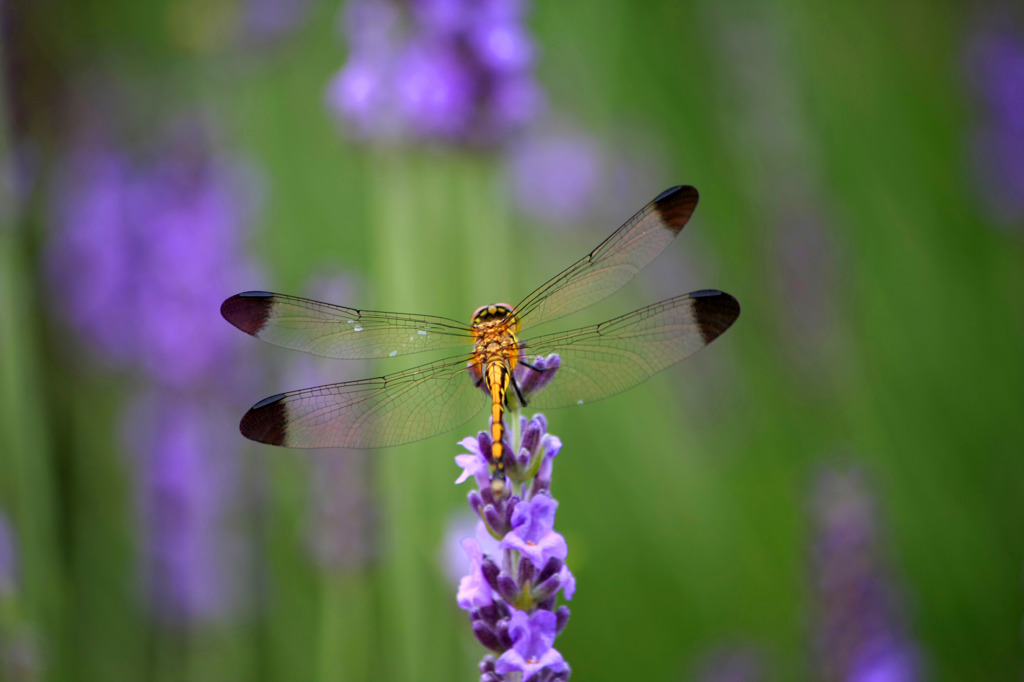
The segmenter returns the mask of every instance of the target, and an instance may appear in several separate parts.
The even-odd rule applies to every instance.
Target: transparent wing
[[[665,191],[637,213],[589,254],[527,296],[516,308],[521,320],[533,326],[576,312],[609,296],[628,282],[667,247],[683,228],[695,209],[699,196],[697,190],[690,186],[678,186]]]
[[[487,396],[475,386],[466,369],[470,356],[466,355],[428,364],[388,376],[341,383],[294,391],[269,397],[253,406],[242,418],[240,429],[243,435],[258,442],[296,448],[344,447],[349,448],[366,448],[392,446],[415,441],[448,431],[466,423],[487,403]]]
[[[233,325],[251,335],[275,345],[306,352],[327,358],[362,359],[390,357],[423,351],[449,348],[472,343],[470,331],[466,325],[442,317],[360,310],[291,296],[266,292],[252,291],[235,295],[225,300],[221,307],[222,316]]]
[[[529,400],[529,408],[546,409],[593,402],[626,390],[644,381],[653,375],[695,353],[719,336],[737,319],[741,308],[735,298],[720,291],[704,290],[666,300],[600,324],[566,332],[542,336],[524,343],[525,352],[530,356],[557,353],[561,358],[561,365],[551,382]]]

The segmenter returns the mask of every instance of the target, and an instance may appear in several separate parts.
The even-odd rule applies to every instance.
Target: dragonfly
[[[241,419],[240,432],[253,441],[292,448],[372,448],[402,445],[461,427],[490,405],[493,465],[502,467],[505,411],[526,406],[545,409],[590,403],[627,390],[705,347],[729,328],[739,316],[740,306],[733,296],[717,290],[703,290],[673,297],[599,324],[523,339],[519,333],[590,307],[620,289],[670,245],[693,215],[700,195],[693,186],[675,186],[661,193],[588,254],[526,296],[518,305],[498,303],[478,308],[468,324],[443,317],[364,310],[265,291],[242,292],[223,301],[221,315],[237,328],[267,343],[328,358],[371,359],[461,347],[462,354],[385,376],[337,383],[278,394],[257,402]],[[553,371],[539,359],[557,354],[561,364],[541,391],[526,396],[519,386],[523,371]]]

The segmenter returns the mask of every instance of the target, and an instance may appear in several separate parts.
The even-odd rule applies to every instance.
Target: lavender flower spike
[[[352,138],[388,142],[417,141],[474,146],[493,146],[509,138],[537,117],[544,106],[544,96],[534,76],[534,45],[524,22],[523,3],[516,0],[473,3],[462,0],[414,0],[402,3],[385,0],[353,0],[346,9],[343,32],[351,50],[347,62],[327,87],[326,103]]]
[[[469,493],[470,507],[479,519],[477,535],[483,537],[482,529],[500,542],[486,552],[476,539],[464,539],[461,544],[471,562],[470,574],[461,579],[457,600],[460,607],[469,611],[474,635],[489,650],[501,655],[495,660],[489,653],[481,663],[482,681],[501,682],[516,680],[543,682],[568,679],[571,670],[552,644],[569,619],[569,608],[555,605],[559,591],[567,600],[574,596],[577,581],[564,563],[569,551],[564,537],[553,529],[558,502],[550,494],[553,459],[563,447],[560,439],[547,433],[547,420],[540,413],[529,419],[512,416],[520,428],[505,431],[513,440],[506,451],[511,455],[503,472],[491,468],[489,456],[491,441],[487,431],[459,443],[469,453],[457,455],[456,462],[463,470],[456,483],[474,478],[479,489]],[[537,358],[531,364],[540,371],[517,368],[517,380],[524,394],[540,391],[558,370],[559,357]]]
[[[816,482],[813,503],[815,544],[812,559],[816,605],[815,650],[821,679],[867,682],[878,679],[893,682],[917,682],[925,677],[916,645],[905,624],[895,583],[887,569],[882,546],[879,513],[866,476],[858,469],[833,468],[823,471]]]
[[[1024,214],[1024,29],[993,17],[986,20],[971,36],[967,53],[968,82],[976,84],[979,116],[970,144],[979,195],[992,217],[1003,227],[1020,231]]]
[[[14,538],[13,534],[5,514],[0,510],[0,598],[14,593],[16,585],[16,571],[17,557]]]

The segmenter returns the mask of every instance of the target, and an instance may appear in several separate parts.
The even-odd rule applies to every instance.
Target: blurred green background
[[[355,307],[436,314],[466,321],[478,304],[517,300],[589,250],[659,191],[682,182],[700,189],[701,205],[678,241],[624,292],[561,326],[571,328],[694,289],[718,287],[738,298],[744,310],[735,327],[706,351],[625,394],[588,407],[548,413],[550,430],[564,441],[552,486],[578,587],[569,625],[556,644],[579,679],[937,680],[1020,679],[1024,505],[1024,215],[1009,172],[985,151],[1021,149],[1024,102],[1024,23],[1010,11],[958,3],[905,2],[534,2],[522,18],[535,49],[533,74],[548,104],[514,135],[476,143],[362,137],[332,110],[326,89],[357,41],[340,29],[338,1],[4,1],[0,227],[0,491],[0,642],[4,680],[472,680],[483,651],[454,600],[457,578],[444,567],[457,520],[467,518],[464,488],[454,487],[456,440],[485,427],[483,414],[461,431],[383,452],[310,454],[242,443],[236,420],[256,399],[302,385],[393,371],[414,363],[327,363],[296,370],[294,354],[250,340],[221,321],[216,304],[238,290],[265,289],[303,295],[339,289]],[[163,154],[189,156],[190,132],[165,134],[185,112],[244,180],[237,259],[252,263],[223,280],[212,277],[181,343],[225,333],[231,372],[214,388],[155,381],[143,365],[113,361],[85,333],[97,316],[69,312],[103,277],[108,249],[100,227],[65,256],[52,254],[81,218],[66,198],[100,176],[73,163],[89,134],[131,159],[128,181]],[[185,399],[203,416],[201,462],[147,488],[146,425]],[[822,471],[862,472],[861,504],[873,509],[848,555],[828,540],[830,498],[814,492]],[[861,631],[906,647],[916,664],[888,677],[858,676],[846,663]],[[103,328],[128,335],[137,312],[178,306],[180,300],[139,300]],[[220,577],[184,597],[161,596],[175,571]],[[141,239],[140,253],[178,224],[143,211]],[[128,253],[140,278],[159,278],[189,259],[144,264]],[[207,245],[185,214],[179,255]],[[259,31],[247,22],[257,4],[282,21]],[[548,179],[561,208],[530,206]],[[734,654],[745,661],[739,677],[717,676]],[[202,494],[231,500],[204,518]],[[531,172],[537,149],[562,151]],[[162,524],[174,525],[172,549],[160,548]]]

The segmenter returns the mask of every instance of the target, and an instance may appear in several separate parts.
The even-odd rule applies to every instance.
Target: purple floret
[[[515,549],[533,562],[536,568],[542,568],[551,557],[564,560],[568,551],[564,537],[553,530],[555,511],[559,503],[545,494],[541,494],[528,501],[519,503],[512,516],[513,530],[502,541],[500,546],[504,549]]]
[[[520,611],[513,612],[508,631],[513,641],[513,647],[501,655],[494,666],[497,673],[504,674],[516,671],[523,673],[523,682],[528,681],[545,669],[555,672],[562,672],[567,666],[561,654],[552,647],[556,634],[557,622],[555,614],[548,611],[539,610],[530,615]]]

